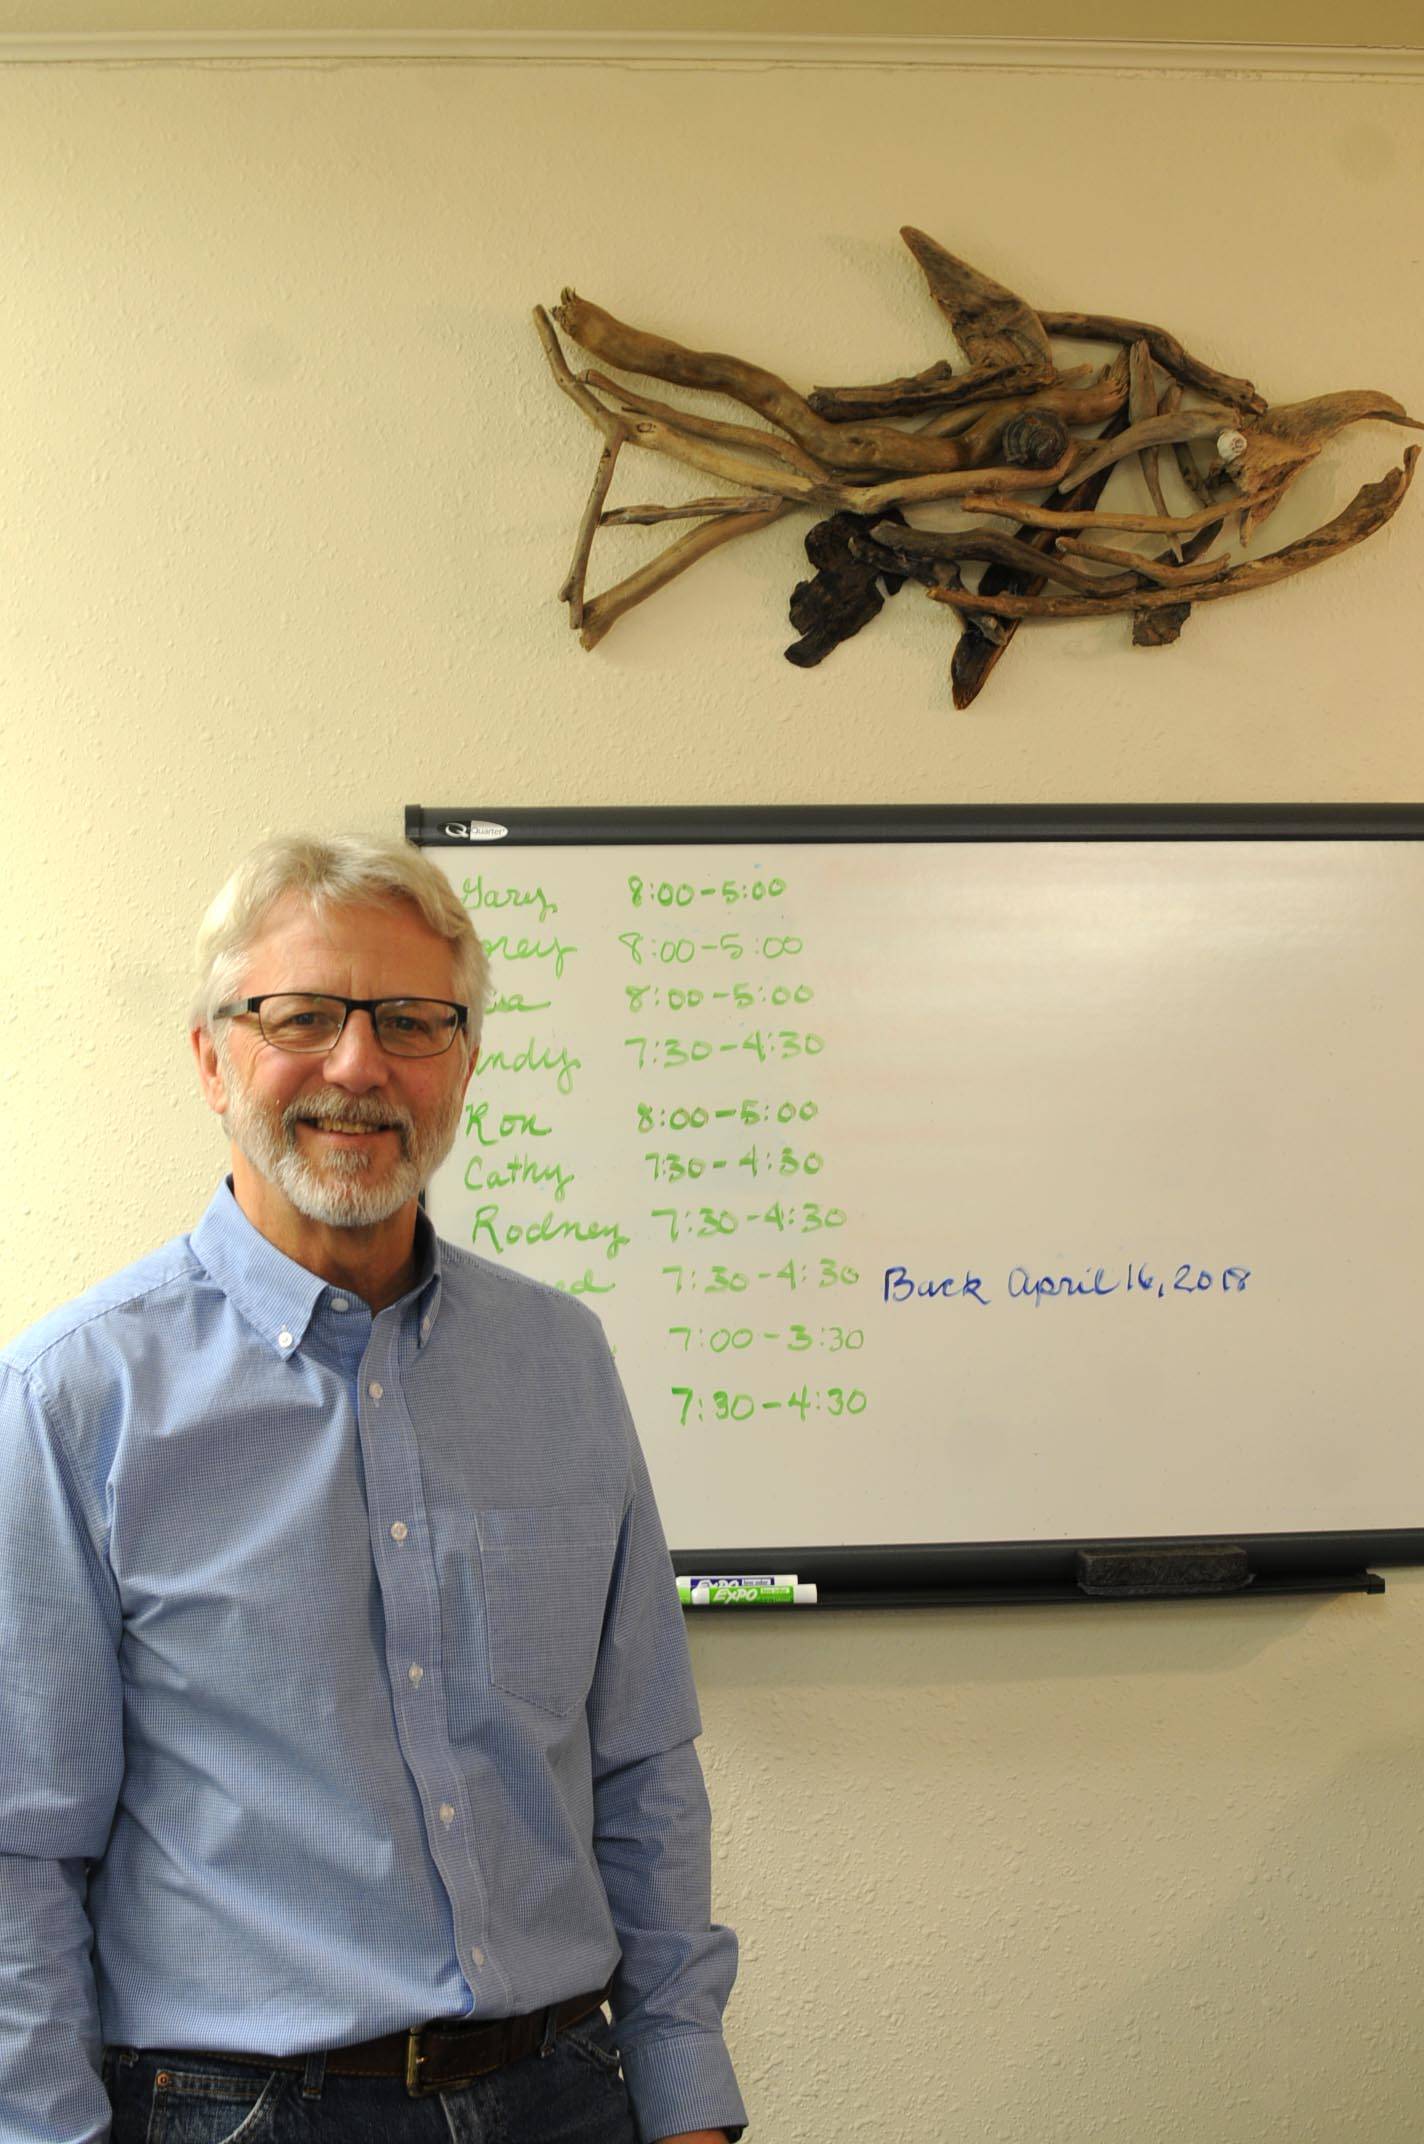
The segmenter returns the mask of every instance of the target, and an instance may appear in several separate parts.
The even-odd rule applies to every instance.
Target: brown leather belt
[[[536,2013],[478,2023],[447,2019],[327,2053],[325,2073],[340,2076],[399,2077],[412,2097],[459,2088],[541,2049],[548,2035],[561,2032],[602,2008],[612,1983],[596,1992],[575,1996]],[[281,2057],[204,2050],[207,2059],[303,2072],[309,2059],[301,2054]]]

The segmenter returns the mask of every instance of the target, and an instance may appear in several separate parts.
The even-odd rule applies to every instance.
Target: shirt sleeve
[[[597,1668],[588,1706],[594,1774],[594,1848],[623,1954],[611,1994],[623,2069],[641,2135],[646,2141],[710,2127],[739,2137],[746,2115],[722,2034],[722,2013],[736,1973],[737,1943],[732,1931],[711,1921],[710,1810],[694,1741],[701,1727],[676,1584],[643,1455],[629,1420],[630,1478]]]
[[[100,2072],[102,2049],[86,1899],[87,1863],[103,1855],[123,1772],[123,1699],[117,1652],[123,1617],[112,1575],[90,1529],[67,1457],[37,1390],[12,1367],[0,1364],[0,2134],[8,2144],[104,2144],[112,2115]]]

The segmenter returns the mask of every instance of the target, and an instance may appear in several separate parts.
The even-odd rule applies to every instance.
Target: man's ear
[[[469,1085],[474,1075],[480,1052],[480,1046],[477,1042],[471,1049],[461,1092],[463,1097],[468,1091]]]
[[[209,1107],[220,1116],[225,1114],[228,1106],[227,1088],[211,1032],[203,1027],[196,1027],[190,1031],[190,1040],[196,1063],[200,1087]]]

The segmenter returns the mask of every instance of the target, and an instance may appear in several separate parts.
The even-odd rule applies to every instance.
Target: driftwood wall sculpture
[[[1193,606],[1261,588],[1336,555],[1385,525],[1407,490],[1419,448],[1322,526],[1265,556],[1244,557],[1217,544],[1233,529],[1243,546],[1336,431],[1365,418],[1423,429],[1386,393],[1360,389],[1270,408],[1249,381],[1213,371],[1163,328],[1117,317],[1035,309],[912,227],[901,232],[970,365],[956,373],[948,362],[880,385],[818,389],[804,397],[773,373],[731,356],[700,352],[624,324],[567,289],[552,318],[538,307],[534,319],[555,378],[604,439],[561,598],[585,648],[593,648],[619,618],[712,550],[798,510],[816,516],[805,547],[817,574],[792,591],[790,661],[811,666],[869,621],[909,578],[960,622],[950,673],[956,707],[970,705],[1022,622],[1131,614],[1134,644],[1157,647],[1176,640]],[[684,504],[604,507],[618,454],[628,443],[656,451],[731,488]],[[585,595],[590,549],[601,525],[670,522],[696,524],[647,565],[597,596]],[[728,423],[634,393],[598,370],[570,371],[552,322],[602,365],[735,399],[772,428]],[[1151,513],[1099,504],[1111,474],[1135,458]],[[1051,339],[1119,346],[1106,369],[1060,369]],[[912,526],[915,507],[949,502],[970,519],[951,533]]]

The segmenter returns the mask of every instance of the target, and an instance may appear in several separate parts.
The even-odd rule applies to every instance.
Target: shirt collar
[[[239,1207],[229,1178],[224,1179],[188,1240],[200,1263],[258,1334],[279,1357],[288,1357],[301,1346],[318,1305],[331,1285],[286,1256],[253,1225]],[[441,1293],[440,1243],[426,1214],[418,1210],[415,1235],[416,1280],[412,1295],[418,1302],[422,1345],[433,1330]]]

